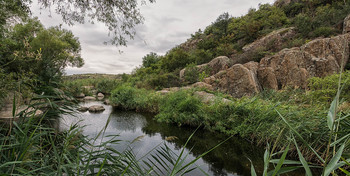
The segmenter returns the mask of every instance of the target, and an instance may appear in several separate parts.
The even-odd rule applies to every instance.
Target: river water
[[[121,135],[117,138],[123,141],[119,144],[112,146],[121,152],[127,148],[131,148],[136,155],[136,159],[145,155],[155,147],[166,145],[176,153],[180,153],[189,136],[196,130],[188,127],[179,127],[175,125],[160,123],[152,120],[152,115],[128,111],[114,110],[110,105],[105,105],[99,101],[80,102],[80,105],[88,107],[92,105],[103,105],[106,110],[101,113],[88,113],[90,112],[79,113],[74,116],[70,115],[66,115],[61,118],[59,124],[59,129],[62,130],[68,129],[71,124],[79,123],[80,126],[85,126],[82,133],[92,138],[96,136],[106,124],[109,117],[110,121],[105,132],[105,136],[110,135]],[[251,159],[257,171],[258,175],[261,175],[263,164],[263,147],[258,147],[241,138],[234,137],[229,140],[196,162],[196,165],[201,168],[193,171],[186,175],[192,176],[201,175],[223,176],[244,175],[250,175],[250,163],[247,158]],[[186,147],[185,153],[189,153],[187,158],[188,162],[194,159],[203,153],[207,151],[224,140],[228,138],[228,136],[199,129],[195,134]],[[166,141],[167,137],[173,137],[173,141]],[[136,139],[139,139],[132,143],[130,143]]]

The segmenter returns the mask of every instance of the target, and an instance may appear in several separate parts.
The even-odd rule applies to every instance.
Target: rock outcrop
[[[314,40],[302,46],[289,49],[285,49],[272,56],[265,57],[259,63],[255,62],[250,62],[243,64],[234,64],[231,68],[221,71],[214,75],[205,79],[204,82],[212,86],[215,89],[230,94],[235,97],[241,97],[247,95],[253,95],[259,92],[263,89],[272,89],[277,90],[288,87],[307,89],[308,85],[308,79],[311,77],[324,77],[332,74],[337,73],[341,70],[341,65],[345,65],[349,59],[349,49],[350,33],[333,37]],[[347,28],[344,25],[344,30]],[[245,48],[247,52],[249,49]]]
[[[301,46],[288,49],[284,49],[271,56],[267,56],[261,59],[259,63],[253,61],[248,56],[252,53],[258,52],[261,48],[273,48],[280,51],[282,43],[291,39],[295,36],[296,32],[294,28],[285,28],[275,31],[260,39],[242,48],[244,53],[232,60],[226,57],[219,57],[214,59],[209,63],[197,66],[198,71],[206,68],[210,68],[213,75],[203,80],[204,84],[200,82],[188,87],[197,87],[193,85],[198,85],[202,87],[206,87],[210,90],[218,90],[222,92],[230,94],[234,97],[250,96],[260,92],[263,89],[271,89],[278,90],[288,87],[306,89],[308,88],[308,79],[312,77],[324,77],[338,72],[348,63],[350,52],[349,53],[350,31],[350,15],[344,19],[343,32],[344,34],[329,38],[315,39]],[[295,2],[292,0],[280,0],[277,2],[281,5]],[[180,77],[184,77],[185,69],[180,72]],[[226,70],[231,64],[235,64]],[[207,96],[209,100],[211,96]]]
[[[232,66],[232,60],[229,58],[225,56],[220,56],[216,58],[215,58],[208,63],[196,66],[197,71],[201,73],[201,72],[206,71],[204,72],[209,72],[209,75],[213,75],[219,72],[219,71],[227,69]],[[180,78],[183,79],[186,73],[186,68],[185,68],[180,71]]]
[[[349,47],[347,43],[350,39],[350,34],[346,34],[330,38],[316,39],[306,44],[299,48],[284,49],[275,55],[270,57],[266,57],[261,60],[258,72],[258,76],[259,82],[264,89],[273,89],[277,90],[283,88],[290,87],[306,89],[308,84],[308,78],[313,77],[323,77],[340,71],[341,65],[347,63],[349,55]]]
[[[259,92],[260,92],[260,87],[258,83],[256,74],[256,70],[258,63],[249,63],[245,65],[239,64],[237,64],[226,70],[220,72],[208,78],[204,79],[204,82],[211,85],[218,90],[232,95],[235,97],[241,97],[247,95],[247,96],[255,94]]]
[[[278,48],[282,45],[284,40],[292,38],[296,33],[296,31],[294,27],[289,27],[291,28],[284,28],[274,31],[259,39],[243,47],[242,49],[245,53],[249,52],[253,52],[258,50],[260,47],[267,48],[273,47],[274,48]]]
[[[284,28],[274,31],[259,39],[247,45],[242,48],[243,52],[244,53],[234,56],[233,60],[233,64],[243,64],[251,61],[255,61],[260,54],[260,53],[268,51],[273,52],[280,51],[282,48],[284,42],[288,41],[293,39],[296,34],[296,31],[294,27],[289,27],[291,28]]]

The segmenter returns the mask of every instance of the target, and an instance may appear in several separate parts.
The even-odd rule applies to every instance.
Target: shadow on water
[[[79,122],[80,126],[85,126],[83,133],[92,137],[96,136],[100,130],[104,127],[109,116],[111,121],[106,129],[106,135],[120,135],[118,139],[125,141],[119,145],[112,146],[118,150],[123,150],[130,146],[137,156],[141,157],[146,154],[155,147],[160,144],[166,143],[175,153],[179,154],[182,148],[190,135],[194,132],[195,128],[185,127],[179,127],[174,125],[163,123],[159,123],[153,120],[153,116],[150,114],[116,110],[109,106],[103,105],[106,109],[103,113],[80,113],[75,116],[63,116],[59,126],[60,130],[65,129],[70,125]],[[211,175],[219,176],[234,175],[250,175],[250,163],[247,157],[252,160],[260,176],[263,169],[263,161],[262,159],[264,151],[263,147],[258,147],[243,139],[238,137],[233,137],[225,143],[200,159],[196,163],[204,171]],[[199,129],[192,138],[186,148],[186,152],[189,152],[188,161],[194,159],[198,156],[207,151],[229,137],[223,134],[210,132],[207,130]],[[81,106],[102,105],[102,103],[97,101],[91,102],[82,102]],[[196,170],[189,175],[204,175],[201,171]],[[177,136],[173,141],[167,141],[166,138],[172,136]],[[139,138],[137,142],[130,144],[130,141]]]
[[[207,162],[210,166],[210,170],[217,175],[225,175],[228,173],[236,173],[240,175],[250,175],[250,163],[247,157],[251,159],[256,166],[263,166],[263,162],[262,158],[264,150],[239,137],[233,137],[216,149],[204,156],[203,160]],[[142,131],[149,135],[161,134],[163,140],[169,136],[175,136],[179,139],[170,142],[175,145],[176,149],[181,149],[195,129],[188,127],[180,127],[169,124],[161,123],[152,120],[152,116],[148,114],[142,114],[146,117],[148,124],[142,128]],[[218,133],[214,133],[204,129],[199,129],[191,139],[187,148],[191,149],[191,153],[196,157],[209,150],[221,142],[227,139],[230,136]],[[262,167],[255,169],[260,170],[264,169]]]

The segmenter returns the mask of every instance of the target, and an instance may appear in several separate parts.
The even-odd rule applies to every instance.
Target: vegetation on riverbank
[[[341,94],[337,95],[339,75],[335,74],[324,78],[312,78],[306,91],[286,88],[279,91],[266,90],[258,95],[237,99],[221,93],[197,88],[166,92],[155,92],[167,87],[179,87],[188,85],[209,76],[207,72],[194,72],[180,80],[179,73],[182,68],[192,69],[197,65],[206,63],[217,56],[242,56],[243,47],[270,32],[283,27],[293,27],[297,28],[295,37],[284,41],[280,48],[262,48],[248,56],[256,61],[281,49],[302,45],[312,39],[336,35],[341,33],[343,19],[350,13],[350,2],[342,0],[331,0],[294,1],[286,5],[261,4],[258,9],[250,9],[246,15],[239,17],[231,17],[228,13],[224,13],[214,22],[203,31],[199,30],[185,43],[170,50],[163,56],[151,53],[142,58],[143,64],[130,75],[124,75],[119,78],[105,78],[63,79],[64,69],[68,66],[80,67],[83,63],[80,53],[81,49],[79,41],[70,31],[57,27],[45,28],[36,18],[30,18],[22,1],[17,1],[22,5],[18,7],[11,1],[6,0],[1,2],[9,13],[0,12],[0,106],[5,103],[12,103],[16,107],[17,96],[24,100],[29,98],[29,107],[44,110],[45,117],[36,118],[23,112],[19,114],[20,121],[11,123],[9,127],[3,125],[0,129],[0,150],[1,160],[0,171],[8,175],[17,174],[82,174],[141,175],[152,171],[152,165],[148,168],[140,168],[139,161],[128,150],[124,153],[112,150],[107,146],[119,141],[111,140],[101,144],[95,145],[79,133],[80,128],[74,126],[70,131],[58,132],[48,124],[50,119],[55,119],[62,113],[70,112],[74,106],[71,95],[82,93],[93,95],[83,87],[92,85],[98,92],[111,93],[111,103],[124,109],[151,112],[156,114],[155,119],[162,122],[172,123],[181,126],[202,126],[209,130],[230,135],[237,135],[252,139],[263,146],[267,142],[276,143],[276,147],[283,148],[292,141],[288,137],[297,135],[293,152],[301,158],[300,152],[310,161],[315,161],[325,165],[331,163],[335,155],[337,162],[341,159],[337,154],[338,149],[342,149],[341,155],[349,159],[349,144],[347,140],[350,133],[349,117],[350,109],[349,84],[350,71],[343,73]],[[210,102],[205,102],[195,93],[203,90],[217,96]],[[9,17],[22,18],[22,22],[15,25],[6,24]],[[111,43],[125,45],[125,39],[116,37]],[[333,104],[333,97],[343,97],[338,106]],[[109,18],[105,21],[109,25],[113,24],[113,19]],[[337,142],[339,139],[343,139],[342,143],[332,145],[331,141]],[[174,166],[169,174],[174,174],[174,170],[183,168]],[[265,157],[268,164],[274,149],[272,149],[271,155]],[[331,126],[329,117],[334,118]],[[342,117],[338,122],[335,116]],[[137,14],[136,23],[140,20]],[[349,70],[349,63],[345,68]],[[304,140],[300,144],[298,139]],[[302,160],[303,167],[307,168]],[[131,35],[132,31],[126,30]]]

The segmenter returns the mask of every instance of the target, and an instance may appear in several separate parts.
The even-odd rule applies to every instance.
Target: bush
[[[110,99],[112,104],[123,109],[130,110],[144,111],[151,112],[157,112],[158,110],[159,95],[154,92],[145,90],[146,89],[139,89],[126,85],[120,85],[115,89],[113,90],[109,99]]]
[[[336,29],[335,29],[332,27],[318,27],[320,28],[316,28],[312,33],[311,36],[315,38],[320,37],[329,37],[336,34]]]
[[[312,100],[322,102],[331,102],[336,95],[338,88],[338,83],[340,74],[335,74],[322,78],[314,77],[310,79],[310,83],[309,84],[310,90],[309,94]],[[347,71],[343,73],[342,74],[341,86],[343,86],[343,87],[341,94],[340,98],[341,97],[347,101],[350,101],[350,93],[349,95],[350,89],[350,71]]]
[[[190,64],[186,66],[186,70],[184,75],[184,79],[187,84],[192,84],[198,81],[199,77],[199,73],[198,69],[195,64]]]
[[[184,125],[199,126],[202,121],[203,112],[201,108],[204,106],[202,102],[191,94],[191,91],[179,91],[171,93],[161,100],[159,107],[159,114],[155,117],[158,121],[178,124],[179,126]]]

